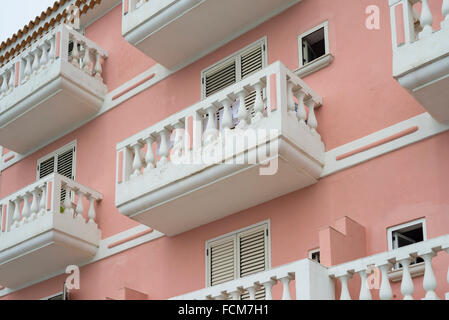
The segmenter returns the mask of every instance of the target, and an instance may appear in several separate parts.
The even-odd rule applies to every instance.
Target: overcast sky
[[[0,43],[10,37],[25,25],[29,23],[30,20],[32,20],[48,7],[53,5],[56,0],[0,0]]]

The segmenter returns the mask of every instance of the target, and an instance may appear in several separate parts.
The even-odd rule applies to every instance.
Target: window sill
[[[329,53],[297,69],[294,73],[301,78],[309,75],[326,67],[332,63],[334,58],[331,53]]]
[[[412,278],[415,277],[421,276],[423,275],[425,270],[425,266],[424,262],[422,262],[409,266],[409,270]],[[399,269],[389,271],[388,273],[388,277],[391,282],[398,282],[402,280],[403,269],[399,267]]]

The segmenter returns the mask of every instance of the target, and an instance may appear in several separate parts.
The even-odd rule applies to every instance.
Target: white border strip
[[[326,152],[325,157],[325,166],[321,178],[349,168],[380,156],[406,146],[420,141],[435,135],[449,130],[449,124],[443,124],[438,122],[431,117],[429,113],[424,113],[419,115],[359,139]],[[418,126],[418,131],[397,139],[358,153],[341,160],[337,161],[337,157],[360,148],[390,137],[402,131],[415,126]]]

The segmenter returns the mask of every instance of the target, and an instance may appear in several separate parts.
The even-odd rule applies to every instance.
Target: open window
[[[320,263],[320,249],[316,249],[309,251],[309,259],[310,259],[317,262],[318,263]]]
[[[388,238],[389,250],[394,250],[406,246],[421,242],[426,240],[426,230],[425,219],[420,219],[408,223],[393,227],[388,229]],[[423,262],[423,259],[418,257],[415,261],[412,261],[411,265]],[[394,269],[402,268],[401,264],[397,263],[394,267]]]
[[[328,23],[327,21],[313,28],[302,34],[298,38],[299,62],[299,67],[296,72],[300,77],[304,77],[323,68],[331,63],[333,59],[331,53],[330,55],[328,29]]]

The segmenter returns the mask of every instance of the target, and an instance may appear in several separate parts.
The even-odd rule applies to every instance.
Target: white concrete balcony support
[[[191,63],[267,20],[302,0],[202,0],[122,0],[122,34],[126,41],[135,46],[150,57],[167,68],[172,69]]]
[[[117,145],[117,164],[116,205],[121,213],[170,236],[186,231],[315,183],[319,177],[324,164],[324,145],[317,131],[317,122],[314,110],[322,105],[322,98],[281,63],[277,62],[235,84],[123,141]],[[257,90],[254,106],[244,106],[245,96]],[[300,96],[299,119],[295,111],[295,96]],[[262,88],[266,93],[266,98],[262,100]],[[232,127],[233,121],[239,121],[236,127]],[[235,100],[233,111],[231,114],[231,104]],[[217,207],[217,203],[225,204]],[[306,116],[306,106],[309,112]]]
[[[434,2],[427,0],[389,0],[391,20],[393,56],[393,75],[398,81],[438,122],[449,122],[449,108],[447,104],[449,97],[449,54],[449,0],[442,1],[442,7],[435,10]],[[441,27],[437,30],[433,29],[434,21]],[[443,21],[435,21],[436,17],[442,15]],[[419,5],[421,9],[419,13],[418,9]]]
[[[102,199],[102,194],[58,174],[52,174],[1,200],[0,257],[0,284],[12,288],[64,269],[68,265],[81,263],[90,259],[97,251],[101,237],[101,233],[95,221],[95,203]],[[88,214],[84,215],[84,201],[89,205]],[[61,205],[61,190],[65,190],[65,200]],[[71,193],[76,194],[73,199],[76,203],[72,203]]]
[[[170,300],[220,300],[224,297],[228,297],[234,300],[239,300],[242,293],[250,292],[249,300],[255,300],[255,291],[263,287],[265,288],[265,300],[272,300],[272,288],[278,286],[282,287],[282,300],[291,300],[292,296],[289,283],[295,279],[295,294],[296,300],[334,300],[334,285],[332,279],[329,278],[325,267],[309,259],[304,259],[269,270],[211,287],[203,289],[183,295],[171,298]]]
[[[444,299],[444,297],[438,297],[435,292],[438,284],[434,272],[432,264],[433,259],[439,254],[444,254],[449,253],[449,234],[439,237],[378,254],[353,261],[329,268],[329,276],[340,281],[342,285],[342,293],[340,299],[351,299],[348,289],[349,275],[356,273],[360,274],[365,273],[365,276],[361,277],[361,290],[359,298],[371,300],[371,295],[368,289],[379,289],[379,295],[382,300],[390,300],[394,297],[387,273],[398,261],[402,266],[401,292],[404,300],[410,300],[414,299],[414,287],[409,270],[410,263],[418,257],[423,258],[425,265],[425,269],[422,286],[426,292],[426,294],[423,300],[433,300]],[[371,282],[367,279],[366,275],[372,277]],[[449,269],[448,271],[448,284],[449,282]],[[447,293],[445,298],[449,297],[449,293]],[[374,271],[377,267],[379,271]]]
[[[108,56],[107,52],[82,35],[63,24],[48,32],[33,43],[16,57],[0,68],[0,144],[9,149],[22,154],[44,143],[55,136],[67,131],[96,114],[103,103],[107,90],[102,78],[102,63]]]

